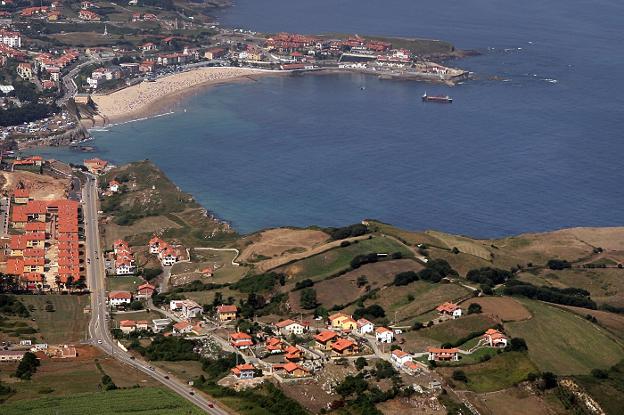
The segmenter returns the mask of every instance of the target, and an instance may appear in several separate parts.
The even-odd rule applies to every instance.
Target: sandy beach
[[[279,74],[278,72],[258,69],[227,67],[205,67],[163,77],[153,82],[144,82],[115,92],[107,95],[93,95],[92,98],[96,105],[99,113],[102,118],[102,124],[106,124],[133,119],[157,113],[171,103],[173,99],[177,100],[186,92],[193,91],[196,87],[212,85],[233,81],[245,78],[250,78],[264,75]]]

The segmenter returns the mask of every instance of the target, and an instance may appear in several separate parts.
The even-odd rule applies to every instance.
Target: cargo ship
[[[427,95],[426,91],[425,93],[422,97],[423,102],[429,102],[448,103],[452,103],[453,99],[449,96],[448,95],[444,96],[433,96]]]

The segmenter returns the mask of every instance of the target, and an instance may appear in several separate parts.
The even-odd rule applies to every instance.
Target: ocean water
[[[241,0],[218,17],[225,25],[262,31],[343,32],[437,38],[451,41],[460,48],[479,50],[482,55],[451,63],[475,72],[476,79],[454,87],[402,81],[386,81],[362,75],[332,75],[261,78],[257,81],[219,86],[198,92],[173,107],[173,115],[112,127],[107,132],[93,132],[96,155],[119,163],[148,158],[156,162],[182,189],[193,194],[199,202],[244,233],[272,226],[342,225],[370,217],[411,229],[434,229],[480,237],[494,237],[574,226],[607,226],[624,224],[624,136],[624,81],[621,76],[624,65],[624,4],[616,0],[491,1],[486,0],[426,2],[410,0],[379,1],[331,0],[299,1],[271,0]],[[452,105],[423,104],[419,98],[424,92],[449,94],[455,99]],[[57,148],[38,151],[42,155],[77,162],[86,155]]]

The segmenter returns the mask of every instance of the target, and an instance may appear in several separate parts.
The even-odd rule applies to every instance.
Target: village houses
[[[393,350],[391,354],[391,358],[392,362],[396,364],[396,366],[401,367],[407,363],[407,362],[411,362],[413,359],[412,355],[401,350],[397,349]]]
[[[116,307],[124,305],[129,305],[132,301],[132,294],[127,291],[111,291],[108,295],[108,302],[109,306]]]
[[[306,329],[305,326],[291,319],[288,319],[275,323],[276,327],[283,336],[287,336],[292,334],[297,335],[303,335]]]
[[[255,367],[252,364],[247,363],[243,364],[240,364],[231,369],[232,374],[237,378],[241,380],[248,379],[252,379],[255,377],[256,371]]]
[[[456,304],[448,302],[447,302],[438,306],[436,309],[441,315],[445,316],[449,316],[453,318],[454,319],[456,319],[462,316],[462,310],[460,306]]]
[[[222,305],[217,308],[217,316],[219,321],[223,322],[235,320],[237,317],[238,310],[237,306],[233,305]]]
[[[459,349],[455,348],[451,348],[447,349],[430,347],[427,349],[428,357],[428,361],[459,361]]]
[[[502,348],[506,347],[508,343],[508,339],[504,334],[499,331],[495,329],[488,329],[485,333],[483,337],[486,341],[490,347],[498,347]]]
[[[246,349],[252,346],[253,344],[252,336],[246,333],[242,332],[236,332],[230,334],[230,342],[232,346],[240,350]]]
[[[353,330],[357,329],[357,322],[349,315],[342,313],[336,313],[328,317],[331,327],[336,328],[347,331]]]
[[[357,320],[357,327],[359,334],[363,335],[367,334],[371,334],[373,333],[375,328],[373,323],[363,318]]]
[[[385,327],[378,327],[375,331],[376,340],[381,343],[391,343],[394,339],[394,335],[393,331]]]

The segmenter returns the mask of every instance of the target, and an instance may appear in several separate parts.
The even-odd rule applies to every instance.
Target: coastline
[[[260,76],[281,75],[289,72],[283,71],[230,67],[206,67],[194,69],[160,78],[153,82],[142,82],[105,95],[93,95],[92,99],[97,107],[97,117],[91,120],[87,119],[81,121],[86,128],[91,128],[127,122],[148,117],[165,115],[171,111],[171,107],[185,96],[190,94],[201,88],[227,83],[242,81],[246,79],[251,80]]]

